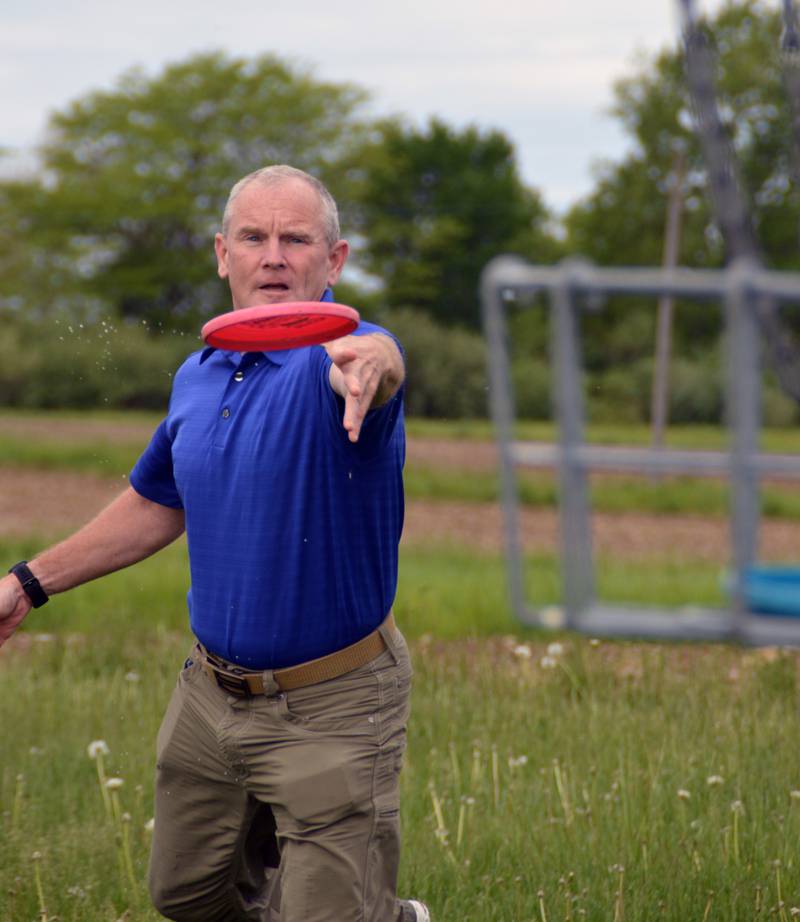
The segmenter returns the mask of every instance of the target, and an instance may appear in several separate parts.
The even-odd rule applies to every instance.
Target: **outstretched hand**
[[[18,579],[12,573],[0,580],[0,647],[11,636],[32,607],[30,600],[22,590]]]
[[[397,392],[404,378],[403,360],[398,348],[391,337],[377,333],[360,336],[347,336],[323,345],[333,363],[330,372],[330,382],[333,389],[344,399],[345,405],[343,424],[351,442],[357,442],[363,422],[369,410],[385,403]]]

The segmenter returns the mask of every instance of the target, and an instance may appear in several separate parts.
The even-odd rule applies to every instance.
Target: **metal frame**
[[[598,268],[581,261],[569,260],[556,267],[534,266],[516,257],[500,256],[488,264],[481,275],[481,294],[489,363],[490,407],[498,441],[505,540],[511,601],[515,616],[527,626],[562,627],[599,635],[742,641],[747,643],[800,645],[800,619],[751,614],[745,604],[743,573],[755,563],[760,512],[760,479],[764,474],[800,478],[800,457],[759,453],[761,371],[757,303],[768,297],[773,303],[800,302],[800,274],[767,271],[750,261],[740,260],[724,270]],[[727,338],[726,412],[731,439],[728,452],[601,447],[585,444],[579,312],[575,297],[608,294],[668,295],[723,302]],[[692,607],[673,610],[599,603],[596,598],[587,471],[604,469],[642,473],[683,473],[698,476],[728,474],[731,485],[730,523],[732,580],[730,609]],[[514,408],[508,351],[505,306],[511,293],[549,295],[554,401],[559,434],[556,447],[513,441]],[[559,473],[563,608],[556,610],[531,607],[525,597],[516,476],[517,466],[557,467]]]

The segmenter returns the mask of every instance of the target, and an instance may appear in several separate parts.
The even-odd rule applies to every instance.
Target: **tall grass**
[[[437,920],[517,922],[567,920],[788,920],[799,903],[800,774],[794,749],[799,730],[796,655],[725,648],[596,644],[584,638],[563,638],[559,646],[519,637],[490,640],[418,640],[411,645],[417,674],[409,748],[403,780],[404,853],[400,892],[428,900]],[[188,643],[185,636],[132,625],[124,650],[114,632],[104,633],[99,611],[98,631],[44,638],[32,634],[3,654],[0,675],[0,719],[5,730],[0,791],[0,919],[15,922],[37,918],[76,920],[155,919],[144,888],[152,804],[153,749],[157,726]],[[115,811],[107,808],[87,746],[100,738],[108,743],[103,773],[123,779]],[[427,627],[435,631],[439,613],[431,610]]]

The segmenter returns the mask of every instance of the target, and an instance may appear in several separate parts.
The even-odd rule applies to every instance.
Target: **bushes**
[[[30,408],[78,408],[101,407],[126,408],[165,408],[168,399],[172,376],[184,357],[200,345],[199,341],[177,334],[153,335],[139,326],[117,325],[105,320],[89,325],[61,321],[47,327],[17,320],[0,328],[0,405]]]
[[[442,418],[486,417],[487,413],[488,381],[486,371],[485,345],[481,335],[456,328],[445,328],[437,324],[426,314],[406,308],[383,312],[378,322],[394,333],[403,345],[406,357],[407,379],[407,411],[409,415]]]

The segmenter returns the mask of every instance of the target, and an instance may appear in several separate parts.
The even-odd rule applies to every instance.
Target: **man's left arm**
[[[343,424],[351,442],[357,442],[363,422],[369,410],[383,405],[397,393],[405,378],[405,366],[400,350],[392,338],[382,333],[370,333],[362,336],[347,336],[323,345],[332,361],[329,374],[331,387],[345,402]]]

